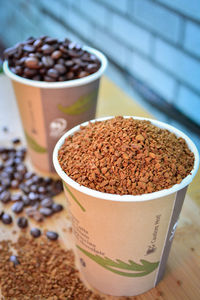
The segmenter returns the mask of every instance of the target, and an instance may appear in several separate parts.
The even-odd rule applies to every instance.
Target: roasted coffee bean
[[[63,64],[64,66],[65,62],[65,59],[63,58],[61,58],[57,60],[58,65],[59,64]]]
[[[14,163],[17,165],[22,163],[23,162],[23,158],[21,157],[17,157],[14,159]]]
[[[31,185],[33,185],[33,180],[32,179],[28,179],[27,181],[26,179],[25,185],[30,188]]]
[[[9,191],[5,190],[2,192],[1,191],[0,197],[0,201],[3,203],[8,203],[11,199],[11,193]]]
[[[32,77],[32,80],[41,81],[42,79],[43,78],[39,75],[36,75]]]
[[[9,214],[5,213],[3,213],[3,215],[1,217],[2,222],[5,224],[7,224],[7,225],[12,223],[12,218]]]
[[[13,263],[15,267],[16,266],[20,264],[20,263],[17,257],[18,256],[12,255],[11,255],[9,259],[9,261]]]
[[[84,71],[80,71],[79,75],[78,73],[78,78],[82,78],[87,76],[90,74],[88,72]]]
[[[21,182],[22,181],[24,177],[23,174],[16,172],[18,173],[14,173],[14,179],[15,179],[19,182]]]
[[[33,215],[34,220],[38,222],[42,222],[44,220],[44,216],[37,210],[36,210]]]
[[[10,152],[9,157],[10,157],[12,158],[10,158],[7,160],[6,161],[4,164],[4,166],[5,168],[8,167],[13,167],[15,164],[14,158],[12,157],[10,156],[12,155]],[[5,169],[3,170],[7,171]]]
[[[53,199],[49,197],[48,198],[44,198],[41,202],[41,206],[44,207],[50,208],[51,207],[53,203]]]
[[[17,214],[23,211],[24,203],[21,201],[17,201],[19,202],[15,202],[12,206],[12,211]]]
[[[33,44],[33,46],[37,48],[41,46],[42,44],[42,40],[40,39],[36,39]]]
[[[25,61],[25,65],[27,68],[34,69],[38,69],[38,64],[39,62],[37,58],[35,57],[28,57]]]
[[[43,186],[39,186],[38,189],[38,193],[41,194],[45,194],[46,192],[46,188]]]
[[[35,51],[35,47],[31,45],[24,45],[23,50],[27,52],[34,52]]]
[[[35,174],[31,172],[26,172],[24,176],[24,179],[28,179],[32,178]]]
[[[53,213],[52,209],[51,209],[47,207],[42,207],[42,209],[41,207],[39,211],[42,215],[47,216],[51,216]]]
[[[83,50],[79,44],[72,42],[67,39],[63,40],[47,37],[32,38],[22,43],[15,44],[15,47],[5,50],[4,55],[5,59],[7,59],[11,72],[23,77],[31,80],[52,82],[59,81],[66,81],[85,77],[97,71],[100,67],[100,62],[95,55],[89,53]],[[74,69],[70,70],[71,66]],[[54,70],[49,71],[50,68]],[[81,71],[85,72],[87,73],[82,73]],[[62,67],[57,65],[62,65]]]
[[[12,141],[13,144],[17,144],[21,143],[21,140],[18,138],[13,138]]]
[[[2,171],[0,175],[0,177],[1,179],[8,178],[10,179],[11,176],[12,175],[4,171]]]
[[[54,51],[51,55],[52,59],[56,59],[56,60],[60,58],[62,56],[62,52],[58,50]]]
[[[17,166],[16,170],[22,174],[25,174],[27,171],[27,169],[25,165],[24,164],[21,164],[17,165]]]
[[[9,155],[7,153],[3,153],[1,156],[1,158],[4,162],[8,160],[9,159]]]
[[[17,51],[18,50],[14,47],[9,47],[11,48],[7,48],[4,52],[4,57],[7,58],[14,55]]]
[[[10,185],[11,183],[9,178],[2,178],[1,180],[1,184],[5,189],[10,187]]]
[[[80,68],[80,66],[76,64],[75,65],[71,67],[71,71],[75,72],[79,70]]]
[[[46,235],[49,240],[57,240],[59,236],[58,233],[57,233],[53,231],[48,231],[47,230]]]
[[[12,194],[11,197],[11,201],[14,202],[21,201],[22,199],[22,195],[18,193],[14,194]]]
[[[21,186],[19,186],[22,191],[26,194],[28,194],[30,191],[29,187],[27,186],[23,183],[21,184],[19,185]]]
[[[65,66],[61,64],[55,64],[54,69],[60,74],[62,74],[66,73],[67,70]]]
[[[30,200],[28,196],[26,195],[22,195],[22,200],[24,204],[24,206],[29,206],[31,201]]]
[[[38,186],[34,184],[33,183],[30,187],[30,191],[36,193],[38,190]]]
[[[30,231],[30,234],[35,238],[36,238],[40,237],[41,233],[40,229],[36,228],[32,228]]]
[[[48,76],[53,78],[56,79],[58,78],[59,74],[57,70],[53,68],[52,68],[48,70],[47,73]]]
[[[53,77],[45,76],[44,75],[44,80],[48,82],[55,82],[55,79]]]
[[[28,226],[28,222],[27,218],[23,217],[19,217],[17,221],[17,225],[21,228],[26,228]]]
[[[97,71],[98,69],[98,65],[96,64],[88,64],[86,68],[86,71],[90,72],[88,73],[93,73]]]
[[[11,188],[15,189],[19,187],[19,181],[15,179],[11,181]]]
[[[75,76],[73,72],[71,71],[66,74],[67,80],[71,80],[74,79]]]
[[[38,200],[39,200],[39,195],[38,194],[34,192],[30,192],[28,195],[29,198],[31,202],[32,203]]]
[[[38,210],[34,207],[29,207],[25,209],[25,211],[27,215],[27,216],[32,217],[34,216],[34,213]]]
[[[54,60],[49,56],[43,56],[41,60],[42,60],[43,65],[46,67],[52,67],[54,64]]]
[[[48,185],[52,183],[53,181],[54,180],[50,177],[45,177],[44,180],[45,185]]]
[[[7,149],[4,147],[0,146],[0,154],[7,153]]]
[[[54,213],[55,212],[59,212],[63,210],[63,205],[55,203],[53,203],[51,207]]]
[[[44,44],[41,48],[42,52],[45,54],[51,54],[54,50],[55,49],[51,46],[47,44]]]
[[[37,74],[37,70],[28,68],[25,68],[24,70],[24,74],[29,77],[35,76]]]
[[[5,186],[0,186],[0,194],[7,189],[6,188]]]

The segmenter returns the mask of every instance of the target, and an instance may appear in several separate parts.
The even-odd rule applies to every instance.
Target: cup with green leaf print
[[[11,79],[17,101],[20,114],[26,139],[30,155],[33,165],[41,171],[50,172],[55,172],[52,160],[52,155],[53,149],[57,141],[63,134],[67,130],[82,122],[95,118],[97,101],[100,79],[106,68],[107,64],[107,59],[102,53],[92,48],[84,46],[83,49],[90,53],[95,55],[100,61],[101,65],[98,71],[83,78],[60,82],[51,82],[37,81],[24,78],[13,73],[9,68],[7,62],[4,62],[4,73]]]
[[[151,193],[138,195],[121,195],[104,193],[91,189],[79,184],[70,178],[62,169],[58,160],[58,156],[59,150],[64,143],[66,138],[76,133],[80,128],[80,126],[86,126],[88,122],[75,127],[64,134],[56,144],[53,154],[53,160],[55,168],[63,183],[69,210],[71,216],[75,247],[81,271],[87,282],[93,287],[106,294],[117,296],[134,296],[143,293],[156,286],[163,277],[167,261],[180,213],[184,200],[187,188],[193,179],[198,169],[199,163],[199,155],[197,149],[194,144],[185,134],[173,127],[165,123],[150,119],[144,119],[150,121],[154,125],[160,128],[166,129],[185,140],[190,150],[194,153],[195,161],[193,169],[189,175],[183,179],[181,183],[173,186],[171,188]],[[92,122],[106,120],[113,117],[108,117],[89,121]],[[135,119],[143,120],[144,118],[132,117]]]

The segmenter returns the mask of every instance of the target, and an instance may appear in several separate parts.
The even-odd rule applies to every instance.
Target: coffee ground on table
[[[79,277],[79,273],[75,266],[73,250],[64,250],[58,242],[48,241],[44,236],[36,240],[21,236],[15,244],[10,241],[0,241],[0,289],[3,297],[3,299],[10,300],[16,299],[17,300],[68,300],[103,300],[105,298],[94,293],[85,287]]]
[[[86,187],[102,192],[123,195],[137,195],[150,193],[170,188],[174,185],[179,183],[192,171],[194,164],[194,155],[189,149],[184,139],[175,135],[167,130],[156,127],[150,121],[140,120],[118,116],[118,117],[103,121],[90,122],[87,126],[83,126],[73,135],[66,138],[58,153],[58,159],[61,167],[71,179]]]

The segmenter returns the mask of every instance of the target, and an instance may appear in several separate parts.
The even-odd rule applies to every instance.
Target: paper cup
[[[62,82],[45,82],[26,79],[17,75],[10,71],[7,62],[4,62],[3,68],[5,73],[12,81],[25,134],[32,162],[37,168],[43,171],[51,172],[55,172],[52,161],[52,155],[53,149],[58,139],[69,129],[83,122],[94,118],[95,116],[98,92],[100,79],[107,66],[107,59],[102,53],[92,48],[86,47],[82,48],[95,55],[101,62],[101,68],[95,73],[83,78]]]
[[[167,260],[169,253],[187,188],[194,177],[197,171],[199,164],[199,156],[195,145],[186,135],[179,130],[167,124],[154,120],[144,118],[134,117],[134,119],[145,120],[149,120],[153,124],[158,127],[166,129],[185,140],[195,157],[194,167],[190,174],[179,184],[175,185],[171,188],[152,193],[135,196],[131,195],[118,195],[99,192],[80,185],[67,176],[60,166],[58,160],[58,152],[65,140],[65,138],[79,130],[80,126],[77,126],[64,134],[56,144],[53,155],[53,160],[55,168],[57,172],[63,181],[65,191],[68,201],[76,247],[82,273],[91,286],[106,294],[118,296],[132,296],[143,293],[156,286],[163,276]],[[101,118],[100,121],[105,120],[110,118]],[[86,126],[88,122],[80,125]]]

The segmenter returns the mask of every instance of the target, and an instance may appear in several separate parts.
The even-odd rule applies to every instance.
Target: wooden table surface
[[[158,299],[173,300],[200,300],[200,170],[198,173],[189,188],[185,200],[169,257],[164,278],[157,287],[152,289],[146,293],[131,299],[144,300],[154,300]],[[101,84],[99,99],[97,109],[97,117],[111,115],[131,115],[154,118],[137,103],[129,97],[108,79],[103,77]],[[10,82],[5,76],[1,75],[0,78],[0,145],[8,145],[8,141],[13,137],[20,136],[25,145],[25,141],[17,107],[15,101],[14,94]],[[42,225],[42,229],[57,230],[60,235],[60,240],[63,245],[68,248],[73,248],[73,241],[70,230],[64,230],[70,227],[70,222],[66,209],[64,211],[50,218]],[[15,224],[7,226],[0,223],[0,239],[16,239],[20,231]],[[56,201],[65,205],[65,201],[64,194],[57,196]],[[2,131],[2,126],[7,126],[9,130],[8,134]],[[34,169],[27,157],[27,162],[30,168]],[[118,299],[118,297],[114,297],[108,296],[107,299]],[[39,226],[31,220],[30,225]],[[17,230],[17,234],[13,235],[13,230]],[[7,210],[11,210],[8,204]],[[43,172],[41,175],[45,175]]]

